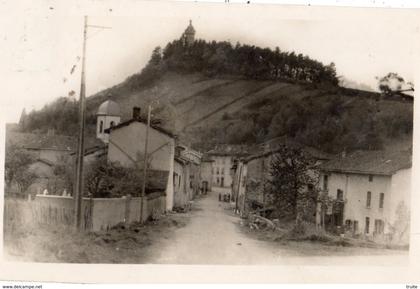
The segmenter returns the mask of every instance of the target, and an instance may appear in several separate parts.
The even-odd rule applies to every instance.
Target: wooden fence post
[[[129,223],[130,219],[130,208],[132,196],[129,193],[125,198],[125,208],[124,223]]]

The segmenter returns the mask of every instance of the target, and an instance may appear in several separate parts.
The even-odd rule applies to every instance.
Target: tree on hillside
[[[14,145],[9,145],[6,150],[5,161],[5,180],[7,188],[10,189],[13,184],[15,184],[19,187],[20,193],[24,193],[36,178],[35,174],[29,170],[29,166],[35,161],[35,157],[28,153],[24,150]]]
[[[281,146],[278,152],[274,154],[271,162],[270,173],[270,180],[268,180],[268,192],[271,196],[273,205],[276,209],[276,216],[282,218],[289,218],[296,219],[299,223],[304,219],[313,218],[315,209],[318,190],[317,189],[318,179],[315,173],[311,170],[315,164],[315,160],[308,156],[300,149]]]
[[[405,82],[404,78],[397,73],[391,72],[386,75],[382,77],[381,78],[377,77],[378,81],[378,87],[381,92],[385,95],[390,95],[396,92],[405,91],[414,91],[414,85],[410,82]]]
[[[158,46],[153,50],[152,55],[149,61],[149,64],[154,65],[159,65],[161,63],[162,57],[162,52],[161,47]]]

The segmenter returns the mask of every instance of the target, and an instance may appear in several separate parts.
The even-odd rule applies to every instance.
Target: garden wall
[[[53,195],[37,195],[34,200],[18,200],[10,198],[5,199],[5,226],[14,226],[23,224],[30,225],[44,224],[56,226],[71,226],[74,221],[74,207],[75,203],[73,198]],[[83,198],[82,205],[82,227],[86,230],[93,231],[106,230],[120,223],[131,223],[140,220],[140,212],[141,198],[132,198],[128,196],[120,198]],[[158,192],[147,195],[143,204],[143,216],[142,220],[146,220],[151,217],[165,212],[166,198],[164,192]]]

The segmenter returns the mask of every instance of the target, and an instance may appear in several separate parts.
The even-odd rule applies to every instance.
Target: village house
[[[288,140],[281,138],[275,138],[259,145],[254,150],[255,153],[247,157],[243,157],[234,164],[233,193],[236,200],[236,210],[242,214],[252,210],[260,210],[262,215],[269,213],[272,209],[270,201],[270,197],[267,193],[266,186],[266,182],[270,177],[270,169],[272,158],[279,150],[280,146],[299,148],[307,155],[315,160],[315,165],[319,165],[323,162],[330,160],[332,156],[312,147],[306,146],[293,141]],[[313,171],[308,171],[309,174],[313,174]]]
[[[222,145],[218,145],[213,149],[206,153],[206,158],[211,159],[211,178],[205,176],[205,179],[211,179],[211,185],[212,191],[218,192],[224,194],[231,194],[232,190],[233,174],[232,168],[236,159],[250,155],[249,147],[244,145],[236,145],[224,144]]]
[[[187,147],[182,145],[177,145],[175,151],[174,176],[173,174],[174,194],[174,207],[182,208],[188,206],[189,202],[199,193],[200,183],[200,167],[201,159],[202,155],[198,152]]]
[[[321,178],[320,182],[321,190],[334,200],[336,205],[321,211],[318,220],[327,226],[338,227],[344,227],[344,231],[357,235],[361,234],[372,237],[391,234],[400,214],[409,212],[411,187],[411,151],[398,151],[394,152],[378,151],[357,151],[351,154],[340,157],[320,165]],[[409,232],[405,232],[407,237]]]
[[[143,170],[145,142],[146,136],[147,120],[141,117],[140,112],[140,108],[136,107],[133,110],[132,119],[122,122],[107,129],[103,132],[109,133],[107,155],[108,161],[116,163],[126,167],[136,167]],[[175,153],[175,136],[170,132],[159,126],[152,121],[149,129],[148,140],[147,163],[149,175],[152,173],[160,178],[165,180],[156,181],[160,184],[165,183],[164,188],[153,188],[156,189],[162,189],[166,195],[166,210],[172,210],[174,205],[174,186],[173,182]]]
[[[212,169],[214,160],[209,157],[208,155],[204,154],[201,160],[200,167],[200,179],[201,183],[200,188],[202,194],[206,194],[210,191],[212,190],[212,184],[213,180]]]

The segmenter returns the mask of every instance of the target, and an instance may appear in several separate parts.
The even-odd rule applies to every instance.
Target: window
[[[366,203],[366,207],[369,208],[371,207],[371,193],[369,190],[367,193]]]
[[[373,175],[369,175],[369,182],[372,182],[373,180]]]
[[[342,202],[343,198],[343,191],[339,189],[337,191],[337,200],[341,200]]]
[[[219,178],[217,178],[217,184],[219,184]]]
[[[217,174],[219,174],[219,168],[217,168]]]
[[[99,133],[103,133],[103,122],[101,119],[99,129]]]
[[[174,173],[173,178],[173,185],[176,186],[177,177],[177,173]]]
[[[224,175],[224,168],[221,169],[221,174]]]
[[[383,208],[384,204],[384,193],[380,193],[379,206],[379,208]]]
[[[224,177],[221,177],[221,186],[224,187]]]
[[[374,233],[377,234],[382,234],[384,231],[384,223],[383,221],[379,219],[375,219],[374,229]]]
[[[114,127],[115,126],[115,122],[113,121],[110,122],[110,127]]]
[[[179,181],[178,185],[180,188],[181,184],[181,175],[179,175]]]
[[[323,190],[326,191],[328,190],[328,175],[324,175],[323,180]]]
[[[369,234],[369,232],[370,218],[368,217],[366,217],[365,222],[365,234]]]

